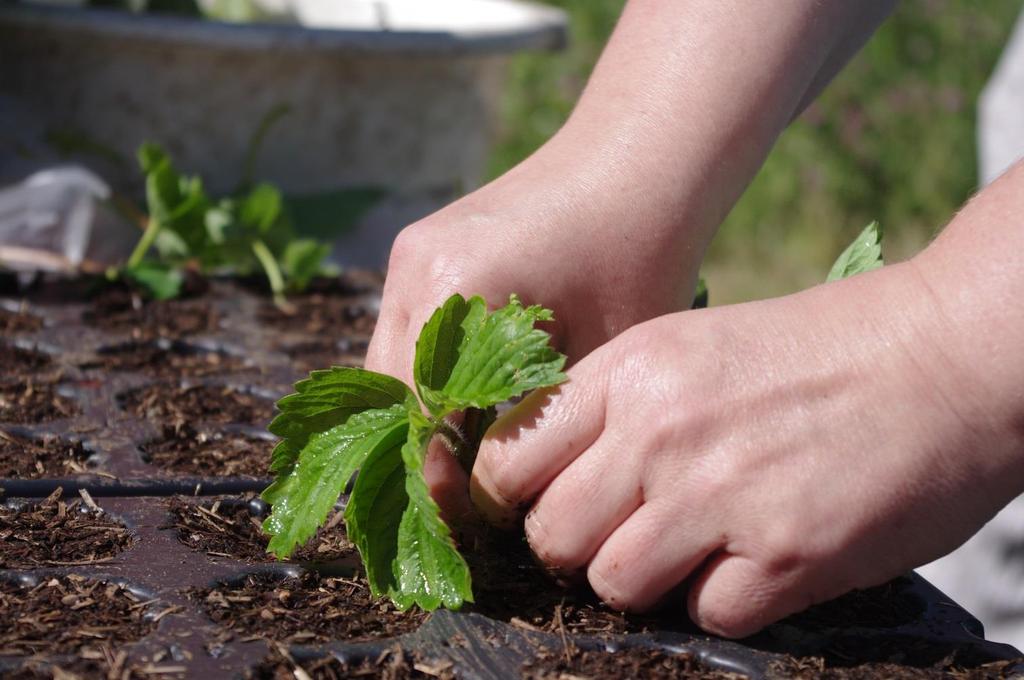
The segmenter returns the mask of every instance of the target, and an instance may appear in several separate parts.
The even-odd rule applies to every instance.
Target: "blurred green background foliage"
[[[976,100],[994,67],[1023,4],[1020,0],[904,0],[873,38],[807,111],[782,135],[763,168],[724,223],[707,256],[703,270],[715,305],[790,293],[822,281],[835,255],[870,221],[877,218],[886,230],[886,261],[905,259],[923,247],[977,188],[976,133]],[[545,0],[566,10],[571,21],[569,50],[559,54],[525,54],[514,59],[503,107],[503,125],[489,171],[494,177],[526,157],[558,129],[570,111],[618,17],[624,0]]]

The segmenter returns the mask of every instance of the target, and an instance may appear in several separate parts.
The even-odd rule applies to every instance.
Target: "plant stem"
[[[150,217],[146,226],[145,230],[126,263],[126,269],[133,269],[139,265],[151,246],[152,246],[162,226],[159,220]]]
[[[444,419],[437,421],[438,432],[444,440],[449,450],[467,473],[471,473],[476,455],[476,451],[472,444],[458,427]]]
[[[285,285],[282,273],[275,258],[266,245],[262,240],[258,239],[252,242],[252,250],[263,268],[267,277],[273,294],[273,298],[276,305],[283,310],[288,310],[288,304],[284,295]]]

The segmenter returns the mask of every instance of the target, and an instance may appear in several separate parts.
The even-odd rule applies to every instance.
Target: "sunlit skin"
[[[621,610],[681,605],[706,630],[735,638],[848,589],[877,584],[954,549],[1024,488],[1024,272],[1024,166],[1019,165],[969,203],[930,246],[912,260],[784,298],[693,312],[685,311],[706,244],[784,127],[868,36],[893,3],[796,0],[784,3],[631,0],[570,121],[538,152],[498,180],[403,231],[393,248],[380,316],[366,366],[408,380],[416,336],[433,309],[455,291],[502,304],[511,293],[554,309],[556,341],[574,363],[564,386],[530,396],[495,424],[481,448],[470,480],[443,450],[432,451],[427,478],[450,519],[475,510],[496,524],[515,525],[526,511],[525,532],[537,556],[555,571],[585,576],[600,597]]]

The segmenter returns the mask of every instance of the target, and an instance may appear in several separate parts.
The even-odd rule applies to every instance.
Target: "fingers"
[[[603,435],[598,441],[572,463],[548,486],[526,518],[525,529],[530,546],[541,561],[556,572],[570,573],[580,569],[588,563],[608,536],[642,505],[643,491],[634,469],[624,463],[624,448],[620,442]]]
[[[731,638],[745,637],[788,615],[804,609],[818,600],[797,589],[798,579],[792,574],[770,573],[749,557],[724,553],[712,559],[692,586],[688,595],[688,608],[691,619],[704,630]]]
[[[665,502],[652,501],[644,504],[613,532],[596,553],[587,570],[587,577],[595,593],[608,605],[618,610],[641,611],[651,609],[671,590],[679,584],[711,554],[721,547],[721,537],[710,533],[705,522],[701,521],[702,514],[694,509],[683,510],[676,505]]]
[[[584,451],[596,441],[604,426],[606,381],[599,371],[588,370],[583,362],[569,371],[570,381],[550,390],[539,390],[532,393],[492,425],[481,444],[470,481],[470,491],[473,501],[486,519],[500,526],[508,526],[514,523],[530,501]]]

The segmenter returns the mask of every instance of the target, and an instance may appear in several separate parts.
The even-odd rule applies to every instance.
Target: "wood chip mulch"
[[[76,653],[87,649],[99,652],[102,644],[115,646],[140,639],[152,631],[161,617],[173,611],[171,607],[153,616],[146,616],[147,609],[157,603],[148,602],[121,585],[75,575],[49,578],[32,587],[9,581],[0,581],[0,610],[8,623],[0,627],[0,656],[25,656],[41,653],[52,655]]]
[[[236,423],[254,425],[265,425],[274,414],[274,406],[271,400],[226,386],[210,385],[200,385],[188,387],[179,387],[167,384],[155,384],[123,393],[119,398],[121,408],[138,417],[159,420],[170,426],[179,427],[186,424],[200,422]]]
[[[42,502],[20,507],[0,506],[0,568],[32,568],[42,566],[58,566],[94,564],[108,561],[133,544],[133,535],[122,523],[111,518],[98,507],[88,495],[67,502],[61,498],[63,489],[59,488]]]
[[[293,680],[297,678],[309,678],[313,680],[341,680],[351,678],[360,678],[380,680],[402,680],[423,679],[452,680],[456,677],[451,660],[422,658],[396,647],[384,651],[376,657],[363,660],[359,663],[345,664],[330,656],[318,659],[298,660],[292,657],[283,645],[275,645],[272,653],[257,666],[243,674],[244,680]]]
[[[247,575],[239,584],[223,584],[210,588],[192,590],[190,597],[199,602],[209,617],[241,640],[254,639],[270,639],[284,642],[304,644],[335,639],[356,642],[395,636],[414,631],[428,615],[415,607],[402,613],[389,602],[372,598],[366,580],[360,577],[342,578],[320,576],[313,572],[304,572],[297,577],[260,573]]]
[[[37,439],[22,437],[0,428],[0,478],[28,479],[64,477],[90,473],[88,458],[91,454],[80,441],[49,437]]]
[[[105,351],[79,366],[84,370],[96,370],[105,374],[113,372],[136,372],[159,378],[167,378],[183,376],[192,377],[208,376],[239,371],[246,367],[240,358],[219,352],[173,346],[168,347],[154,342],[152,343],[133,343]]]
[[[734,673],[713,670],[702,664],[692,655],[667,653],[659,650],[632,648],[618,650],[613,652],[588,650],[580,650],[570,643],[562,649],[540,649],[537,658],[522,666],[521,679],[526,680],[559,680],[584,678],[628,678],[698,680],[740,680],[748,676]]]
[[[146,443],[142,448],[145,461],[174,474],[218,477],[235,476],[269,477],[268,468],[275,442],[232,433],[213,433],[199,430],[187,425],[165,425],[161,437]]]
[[[75,416],[79,413],[78,405],[72,400],[57,393],[56,386],[57,379],[53,377],[0,379],[0,422],[21,423],[19,424],[38,423]]]
[[[175,528],[180,542],[194,550],[217,556],[252,562],[273,562],[277,559],[266,551],[269,537],[262,530],[262,518],[255,515],[245,502],[225,503],[220,500],[201,502],[175,497],[168,503],[171,522],[167,528]],[[297,549],[289,559],[302,562],[323,562],[356,557],[356,548],[348,539],[341,522],[342,512],[333,515],[307,544]]]

